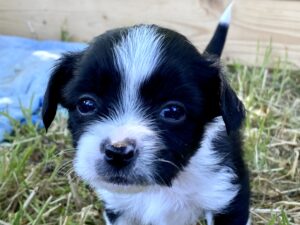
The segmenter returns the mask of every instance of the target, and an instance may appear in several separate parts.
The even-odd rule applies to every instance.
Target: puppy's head
[[[78,53],[69,53],[63,56],[57,63],[49,82],[45,97],[43,109],[43,118],[46,129],[50,125],[55,115],[58,103],[69,110],[69,127],[77,150],[74,164],[77,174],[95,188],[114,188],[119,191],[156,184],[163,185],[171,185],[173,180],[179,172],[183,170],[197,150],[201,141],[205,125],[214,118],[221,115],[224,120],[228,133],[234,132],[240,127],[244,114],[243,106],[224,78],[216,56],[211,57],[208,53],[200,54],[194,46],[183,36],[173,31],[152,25],[142,25],[110,31],[97,37],[87,49]]]

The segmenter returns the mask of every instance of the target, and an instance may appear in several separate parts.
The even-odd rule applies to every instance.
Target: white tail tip
[[[234,1],[232,1],[227,7],[221,17],[219,22],[220,24],[229,25],[231,20],[232,8],[232,7],[234,3]]]

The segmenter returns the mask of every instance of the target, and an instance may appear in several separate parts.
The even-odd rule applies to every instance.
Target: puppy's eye
[[[80,99],[77,105],[77,109],[80,113],[84,115],[88,115],[94,113],[96,110],[96,102],[93,100],[89,98],[84,98]]]
[[[186,117],[186,113],[183,104],[182,104],[178,102],[172,102],[174,101],[170,102],[169,102],[163,106],[160,112],[160,118],[165,122],[172,123],[176,124],[184,121]]]

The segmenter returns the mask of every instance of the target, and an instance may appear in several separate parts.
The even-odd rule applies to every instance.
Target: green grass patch
[[[62,118],[58,118],[50,131],[46,134],[30,123],[28,125],[22,126],[14,120],[14,129],[13,136],[7,136],[8,142],[1,144],[0,151],[0,224],[22,225],[25,224],[35,225],[42,224],[59,224],[63,225],[80,224],[102,224],[101,213],[101,205],[94,195],[75,175],[72,168],[72,159],[74,151],[71,145],[70,137],[65,127],[66,121]]]

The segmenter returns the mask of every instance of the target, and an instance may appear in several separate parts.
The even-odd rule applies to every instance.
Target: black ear
[[[51,124],[55,116],[58,104],[60,104],[62,100],[62,93],[65,86],[71,79],[73,77],[74,71],[80,59],[81,59],[82,53],[69,53],[65,54],[57,61],[55,65],[52,73],[50,77],[46,91],[44,97],[42,109],[42,118],[46,131]]]
[[[236,94],[232,89],[225,79],[223,78],[221,82],[220,104],[220,106],[221,114],[225,123],[227,132],[229,135],[231,132],[238,131],[241,126],[242,126],[244,118],[245,118],[245,109],[243,104],[238,98]]]

